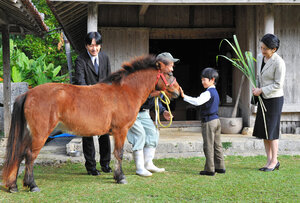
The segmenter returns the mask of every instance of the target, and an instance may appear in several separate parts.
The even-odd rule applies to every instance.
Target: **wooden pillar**
[[[65,46],[65,50],[67,59],[68,71],[69,71],[70,83],[73,84],[72,69],[72,60],[71,51],[70,44],[67,38],[64,33],[63,31],[63,37]]]
[[[90,32],[94,32],[98,31],[98,7],[97,3],[89,3],[88,6],[88,17],[87,26],[87,30],[88,34]]]
[[[11,79],[10,60],[10,56],[9,37],[9,29],[8,25],[3,25],[2,39],[3,51],[3,94],[4,100],[3,98],[4,110],[4,133],[5,137],[8,137],[10,128],[11,116]]]
[[[274,34],[274,9],[272,4],[266,4],[264,9],[264,34],[271,33],[269,34]]]

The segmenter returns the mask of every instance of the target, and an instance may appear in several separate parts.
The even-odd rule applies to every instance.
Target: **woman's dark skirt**
[[[260,103],[259,101],[257,104],[258,105],[256,118],[253,132],[253,136],[258,137],[256,138],[271,140],[279,139],[280,131],[280,121],[283,103],[284,103],[284,98],[283,96],[281,97],[266,99],[265,99],[261,97],[265,106],[267,110],[265,113],[265,116],[267,128],[268,137],[267,139],[265,127],[264,120]]]

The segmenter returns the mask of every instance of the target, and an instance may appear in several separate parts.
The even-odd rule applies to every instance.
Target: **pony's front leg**
[[[123,150],[123,148],[125,140],[127,134],[127,130],[123,130],[122,133],[113,133],[115,143],[114,154],[115,157],[117,161],[115,165],[114,175],[114,179],[115,179],[117,183],[122,184],[127,184],[127,182],[124,174],[122,168]]]

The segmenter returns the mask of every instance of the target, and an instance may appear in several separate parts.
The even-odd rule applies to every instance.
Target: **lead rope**
[[[164,101],[160,96],[155,97],[155,121],[157,129],[158,127],[158,123],[161,127],[165,128],[170,127],[171,123],[172,125],[172,120],[173,116],[171,112],[170,107],[169,108],[170,101],[168,97],[165,93],[166,92],[162,91],[161,92],[163,95],[165,99]],[[168,111],[170,115],[170,120],[168,125],[163,125],[160,120],[159,111],[158,99],[159,99],[165,104],[166,104]]]

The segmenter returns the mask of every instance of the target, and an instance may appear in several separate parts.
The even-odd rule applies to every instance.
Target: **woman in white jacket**
[[[265,130],[264,119],[262,114],[262,110],[260,104],[258,107],[256,119],[254,127],[253,136],[264,140],[264,144],[267,157],[267,162],[265,166],[258,170],[268,172],[279,168],[280,164],[277,158],[278,148],[278,141],[280,133],[280,121],[282,109],[284,98],[283,88],[285,76],[286,68],[284,60],[275,52],[279,49],[280,41],[275,35],[271,34],[265,34],[261,40],[261,54],[257,58],[257,88],[253,88],[253,96],[261,96],[264,104],[267,110],[265,113],[267,130],[266,128]]]

